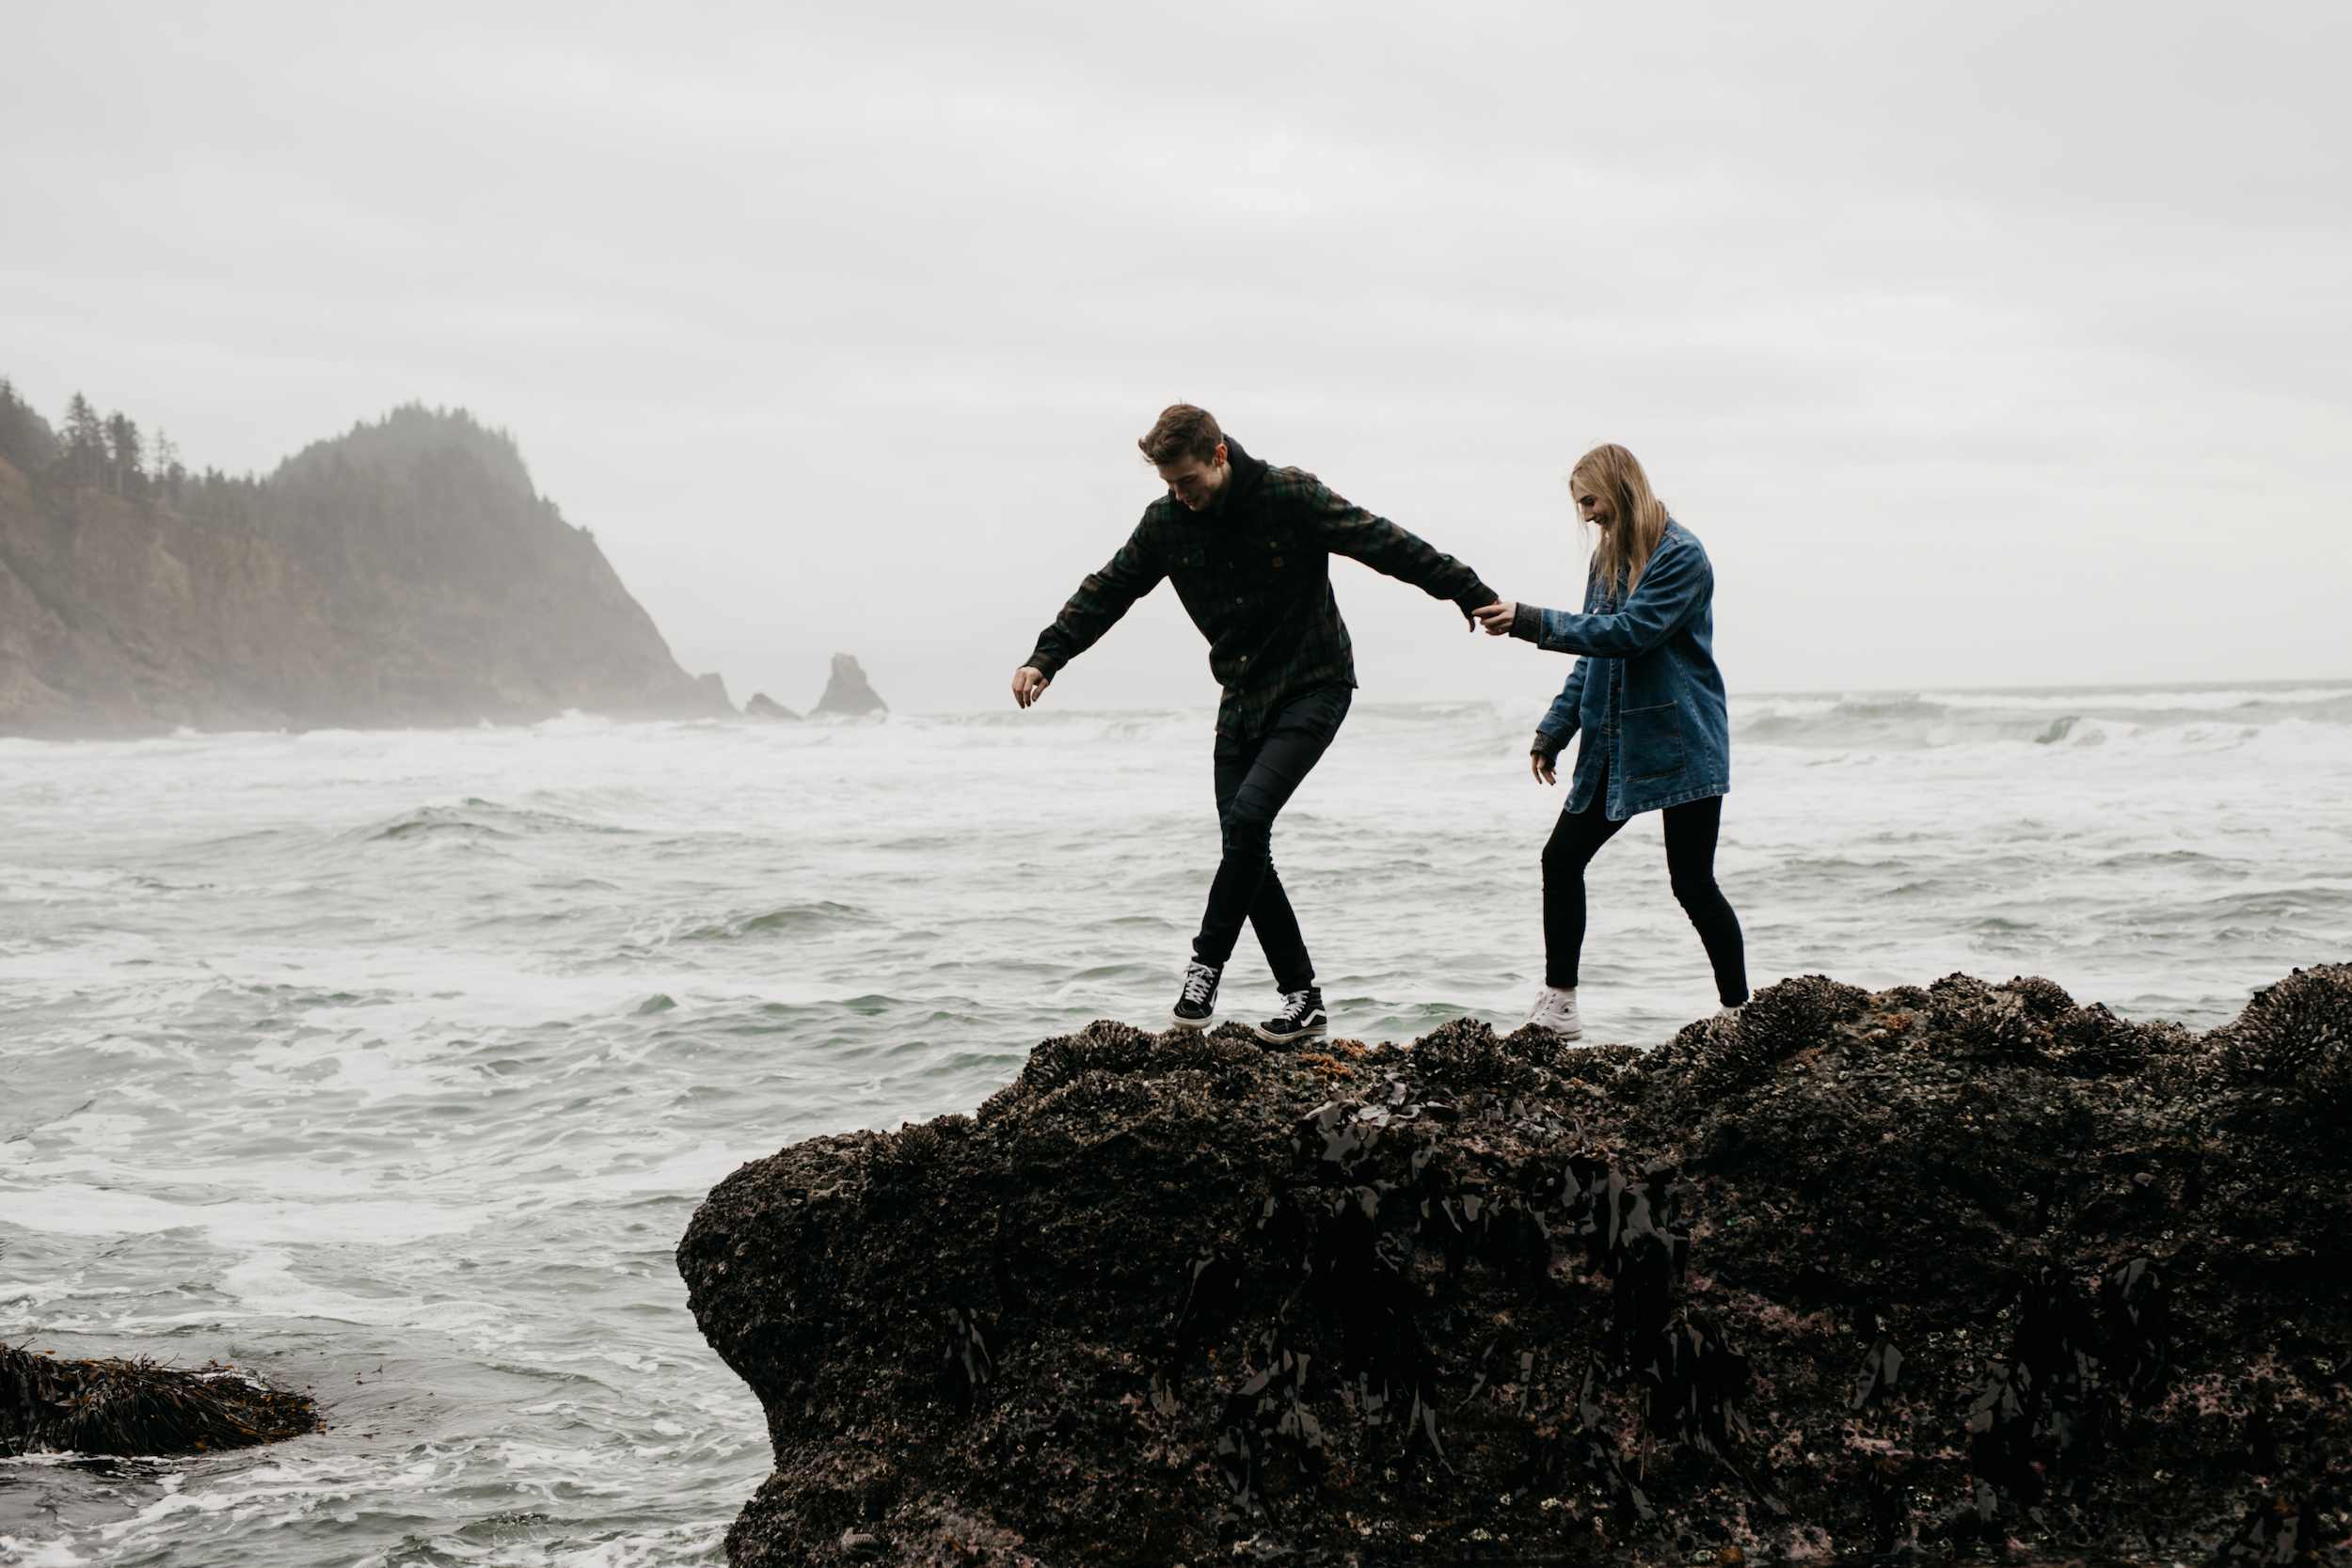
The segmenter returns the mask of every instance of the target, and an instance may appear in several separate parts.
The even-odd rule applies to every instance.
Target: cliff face
[[[411,408],[301,452],[266,480],[138,484],[131,496],[79,483],[64,462],[32,474],[0,456],[0,733],[89,736],[197,728],[426,725],[538,720],[573,707],[622,717],[684,717],[729,710],[723,694],[678,668],[648,615],[628,594],[593,540],[535,494],[511,442],[463,417]]]
[[[1038,1046],[1020,1078],[968,1117],[803,1143],[730,1176],[693,1217],[677,1255],[702,1332],[764,1403],[777,1466],[729,1533],[730,1562],[1035,1565],[1814,1562],[1890,1551],[2036,1561],[2342,1560],[2352,1456],[2352,1314],[2342,1271],[2352,1251],[2352,965],[2296,973],[2212,1035],[2127,1023],[2041,979],[1990,987],[1963,976],[1873,994],[1815,976],[1767,989],[1736,1022],[1696,1022],[1660,1051],[1572,1047],[1462,1021],[1412,1044],[1268,1054],[1238,1028],[1152,1036],[1112,1022]]]

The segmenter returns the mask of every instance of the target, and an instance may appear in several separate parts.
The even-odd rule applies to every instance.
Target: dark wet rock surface
[[[1107,1022],[1039,1046],[1020,1079],[966,1118],[804,1142],[730,1176],[696,1214],[677,1256],[702,1331],[765,1404],[778,1465],[728,1536],[732,1562],[957,1564],[1769,1562],[1866,1557],[2145,1563],[2344,1561],[2352,1417],[2348,1387],[2352,965],[2296,972],[2210,1035],[2125,1022],[2038,978],[1993,986],[1963,976],[1872,994],[1813,976],[1762,991],[1739,1022],[1692,1024],[1659,1051],[1565,1046],[1462,1021],[1406,1047],[1334,1042],[1309,1055],[1267,1054],[1240,1029],[1154,1036]]]
[[[313,1401],[222,1365],[187,1370],[125,1359],[60,1359],[0,1343],[0,1455],[50,1452],[126,1457],[190,1454],[250,1447],[314,1431],[322,1424]]]

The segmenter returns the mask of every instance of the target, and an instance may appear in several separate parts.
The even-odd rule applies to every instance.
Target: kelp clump
[[[314,1402],[219,1364],[183,1370],[143,1360],[103,1359],[64,1360],[0,1344],[0,1456],[47,1451],[119,1456],[162,1456],[230,1449],[273,1442],[318,1429],[320,1421]]]
[[[728,1178],[695,1215],[677,1255],[704,1334],[764,1402],[777,1464],[727,1538],[733,1563],[1078,1564],[1771,1563],[1850,1555],[2137,1562],[2341,1560],[2352,1492],[2352,1316],[2340,1277],[2352,1247],[2352,1145],[2340,1112],[2346,969],[2301,971],[2210,1036],[2126,1021],[2036,977],[1865,991],[1820,975],[1787,981],[1648,1053],[1453,1023],[1408,1046],[1335,1040],[1305,1057],[1265,1053],[1241,1029],[1156,1036],[1107,1022],[1048,1043],[976,1117],[801,1143]]]

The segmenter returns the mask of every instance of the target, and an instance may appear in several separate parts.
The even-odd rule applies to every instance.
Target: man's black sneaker
[[[1214,1015],[1216,998],[1222,969],[1195,961],[1187,965],[1179,998],[1171,1011],[1170,1020],[1172,1027],[1195,1030],[1206,1028]]]
[[[1328,1023],[1319,989],[1311,987],[1307,990],[1284,993],[1281,1007],[1276,1016],[1253,1027],[1253,1032],[1261,1040],[1274,1044],[1289,1043],[1308,1038],[1318,1038],[1328,1035]]]

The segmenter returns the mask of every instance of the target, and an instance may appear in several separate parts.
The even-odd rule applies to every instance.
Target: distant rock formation
[[[837,653],[833,658],[831,677],[815,712],[857,715],[887,710],[887,705],[871,687],[854,656]]]
[[[618,717],[691,717],[733,712],[716,677],[688,675],[592,539],[536,493],[513,440],[460,413],[409,406],[299,452],[264,479],[187,474],[159,439],[152,455],[130,420],[97,420],[78,396],[60,436],[0,382],[0,734],[91,736],[195,728],[455,725],[531,721],[575,708]]]
[[[744,708],[745,714],[752,717],[777,720],[799,720],[801,716],[779,704],[763,692],[753,694]]]

